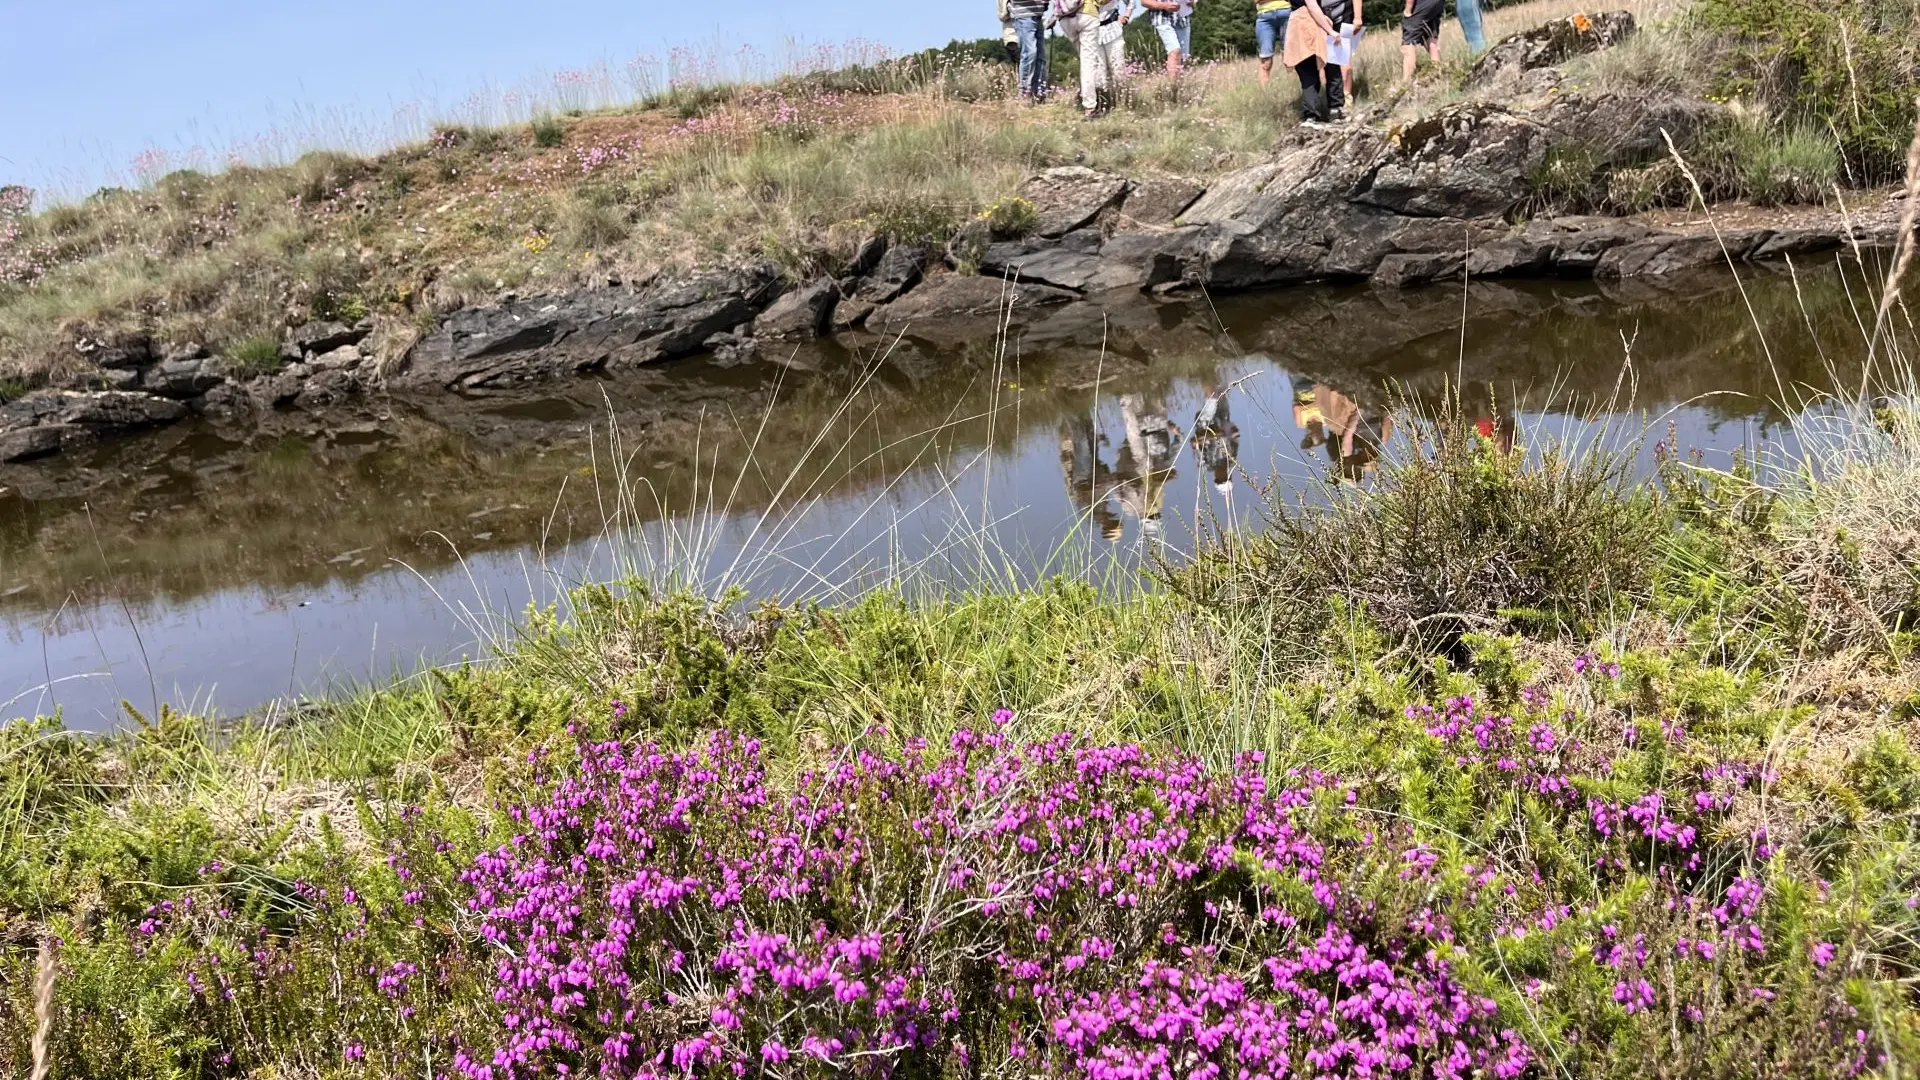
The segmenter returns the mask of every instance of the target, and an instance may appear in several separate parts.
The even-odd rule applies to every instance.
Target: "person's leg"
[[[1324,83],[1329,113],[1336,116],[1344,113],[1346,103],[1345,84],[1346,75],[1343,66],[1329,63],[1324,71]]]
[[[1179,42],[1178,62],[1174,64],[1173,74],[1178,75],[1184,68],[1185,63],[1191,59],[1191,46],[1192,24],[1190,17],[1179,21],[1176,25],[1176,31]]]
[[[1321,87],[1320,58],[1311,56],[1299,62],[1295,69],[1301,85],[1300,109],[1302,122],[1325,120],[1325,103]]]
[[[1079,40],[1079,52],[1081,72],[1081,96],[1083,109],[1091,116],[1098,108],[1100,92],[1103,86],[1101,79],[1101,51],[1097,41],[1098,28],[1083,16],[1080,23]]]
[[[1020,51],[1019,81],[1021,95],[1031,99],[1036,99],[1044,96],[1046,78],[1045,74],[1044,33],[1041,18],[1033,17],[1016,19],[1015,28],[1019,38]]]
[[[1409,84],[1413,81],[1417,60],[1417,46],[1409,43],[1402,45],[1403,73],[1402,81]]]
[[[1259,82],[1262,87],[1269,85],[1275,55],[1280,39],[1280,26],[1278,20],[1274,19],[1275,12],[1267,12],[1256,15],[1255,32],[1259,62]]]
[[[1456,0],[1457,15],[1471,55],[1476,56],[1486,49],[1483,26],[1481,0]]]
[[[1124,51],[1125,47],[1124,38],[1117,39],[1103,44],[1105,75],[1107,91],[1108,110],[1117,106],[1122,84],[1125,60]]]
[[[1181,54],[1177,28],[1171,19],[1162,17],[1160,13],[1155,12],[1152,17],[1153,26],[1166,54],[1165,67],[1166,73],[1170,78],[1179,74],[1181,63]]]

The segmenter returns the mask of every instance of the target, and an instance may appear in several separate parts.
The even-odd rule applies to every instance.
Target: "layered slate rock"
[[[1119,206],[1119,222],[1127,228],[1149,228],[1175,225],[1183,213],[1196,203],[1207,190],[1203,185],[1185,178],[1155,174],[1134,180]]]
[[[93,440],[104,434],[172,422],[188,415],[187,406],[177,401],[133,391],[100,391],[42,390],[0,406],[0,463],[29,459]]]
[[[1027,180],[1019,189],[1019,195],[1034,205],[1037,216],[1033,232],[1044,238],[1056,238],[1089,225],[1127,196],[1132,184],[1127,178],[1078,166],[1064,166],[1047,170]]]
[[[1075,298],[1075,293],[1046,285],[1018,282],[991,276],[948,274],[932,280],[906,296],[876,311],[868,320],[869,328],[888,334],[902,332],[924,321],[999,315],[1005,312],[1020,314],[1032,308],[1069,301]]]
[[[753,320],[781,294],[778,279],[770,267],[759,266],[709,274],[686,281],[637,290],[609,286],[561,296],[512,301],[455,313],[413,349],[404,366],[388,379],[393,385],[474,388],[505,385],[571,372],[636,366],[697,352],[710,337]]]
[[[840,298],[839,287],[833,279],[822,276],[785,294],[754,320],[753,329],[756,338],[778,338],[814,337],[826,332],[831,323],[833,311]]]

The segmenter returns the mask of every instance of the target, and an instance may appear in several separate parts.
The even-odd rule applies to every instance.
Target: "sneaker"
[[[1316,130],[1326,130],[1332,126],[1326,121],[1310,117],[1301,119],[1300,125],[1302,128]]]
[[[1335,123],[1339,123],[1344,122],[1347,118],[1346,111],[1342,108],[1335,108],[1330,111],[1329,118],[1330,122]]]

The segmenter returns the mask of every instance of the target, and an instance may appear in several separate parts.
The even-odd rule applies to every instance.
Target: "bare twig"
[[[31,1048],[33,1063],[32,1080],[47,1080],[51,1070],[51,1054],[50,1049],[54,1012],[54,994],[57,966],[57,950],[55,939],[50,935],[43,939],[38,953],[35,1004],[36,1026]]]

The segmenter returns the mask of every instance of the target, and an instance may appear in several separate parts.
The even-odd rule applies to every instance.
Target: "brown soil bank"
[[[76,327],[54,384],[0,405],[0,462],[32,461],[113,433],[203,415],[243,424],[281,409],[319,410],[373,390],[475,392],[711,352],[724,362],[781,361],[790,341],[837,333],[889,340],[921,325],[978,319],[970,333],[986,335],[998,316],[1016,333],[1050,306],[1076,301],[1129,305],[1147,297],[1267,288],[1317,281],[1364,280],[1399,288],[1444,279],[1531,276],[1637,278],[1724,264],[1885,245],[1897,238],[1898,208],[1886,193],[1865,193],[1832,209],[1766,210],[1727,207],[1692,217],[1565,215],[1568,170],[1643,190],[1698,186],[1671,150],[1725,119],[1723,105],[1643,85],[1593,90],[1570,78],[1568,64],[1632,43],[1635,18],[1625,12],[1555,21],[1503,40],[1471,67],[1452,102],[1408,120],[1398,99],[1376,102],[1338,129],[1288,129],[1266,157],[1202,183],[1158,172],[1125,173],[1072,165],[1041,170],[1009,198],[930,241],[902,227],[872,228],[840,257],[750,260],[691,274],[609,272],[555,291],[507,294],[400,325],[390,318],[314,319],[278,340],[243,342],[222,352],[199,344],[171,345],[147,331]]]

